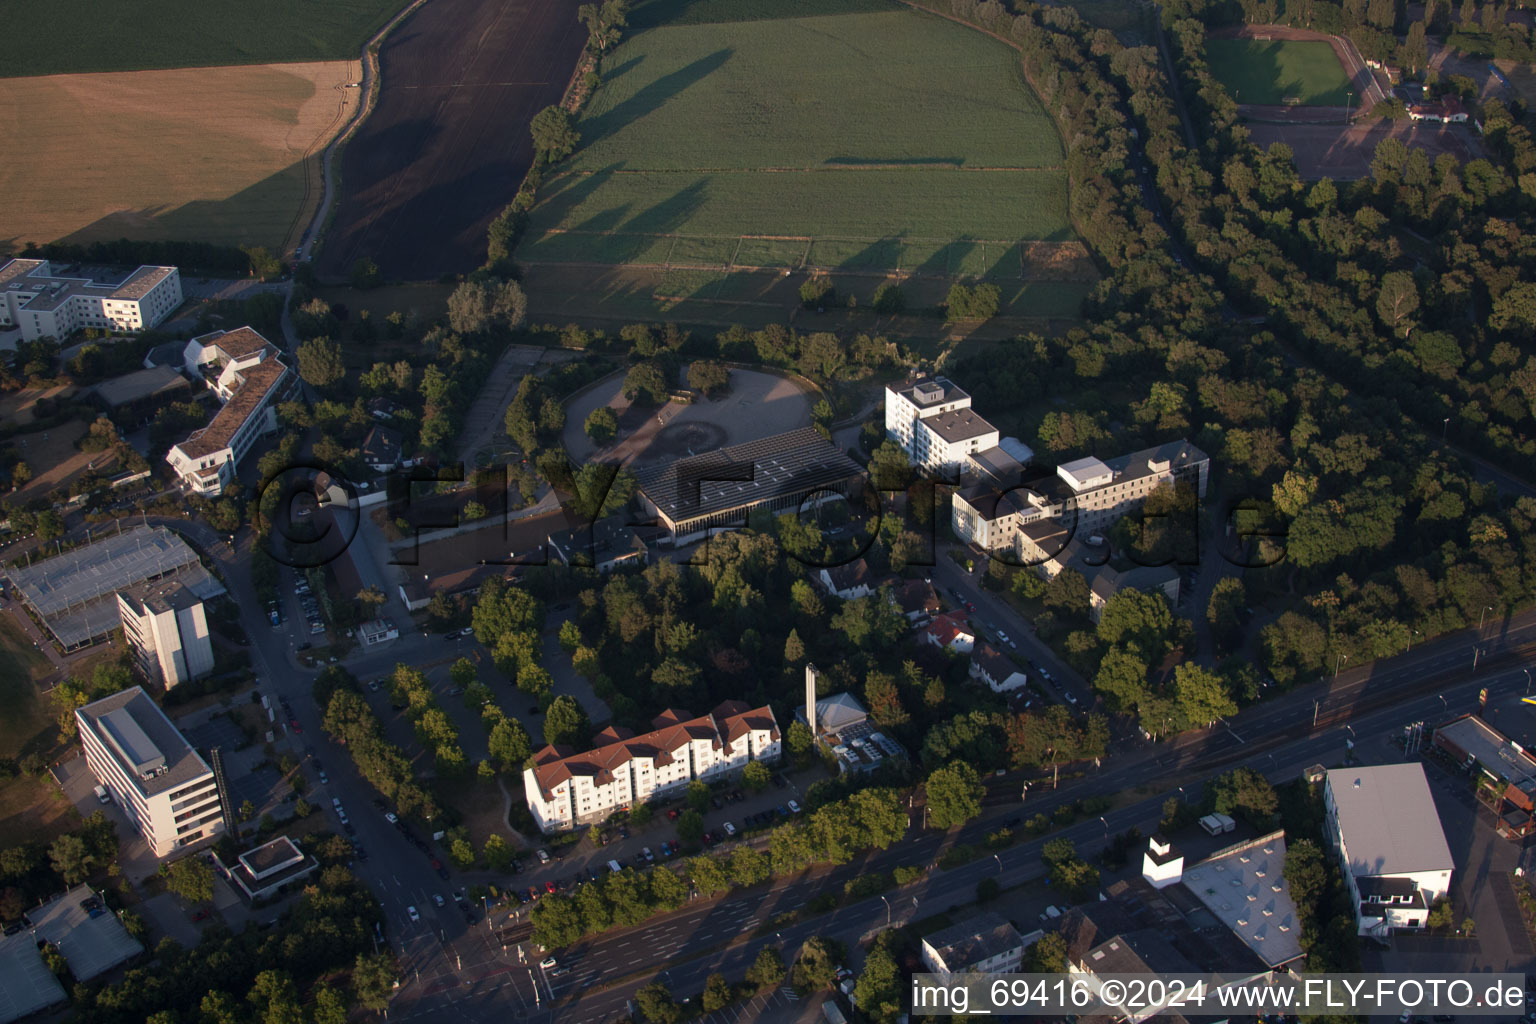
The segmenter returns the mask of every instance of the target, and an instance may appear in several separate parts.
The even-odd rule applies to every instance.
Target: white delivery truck
[[[1199,821],[1200,826],[1211,835],[1215,835],[1233,831],[1235,827],[1235,820],[1228,815],[1216,813],[1202,817]]]

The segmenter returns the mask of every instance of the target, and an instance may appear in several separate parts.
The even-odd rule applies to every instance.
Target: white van
[[[102,785],[99,784],[94,787],[94,792],[98,800],[102,804],[110,804],[112,801],[111,796],[107,789]]]
[[[610,860],[607,865],[613,874],[621,873],[622,869],[617,860]]]

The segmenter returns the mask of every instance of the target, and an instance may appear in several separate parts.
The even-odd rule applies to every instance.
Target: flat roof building
[[[1498,833],[1505,838],[1522,838],[1536,831],[1536,760],[1522,747],[1476,715],[1469,714],[1435,728],[1433,742],[1469,770],[1475,770],[1479,777],[1477,799],[1496,813]]]
[[[183,302],[183,296],[178,268],[165,266],[141,266],[125,274],[102,270],[99,277],[84,273],[76,266],[55,267],[50,261],[39,259],[12,259],[0,267],[0,329],[17,327],[27,342],[48,336],[63,341],[76,331],[91,328],[118,333],[134,333],[160,325]]]
[[[796,709],[796,719],[806,724],[812,733],[814,741],[835,758],[840,773],[861,773],[873,771],[885,764],[888,759],[906,757],[905,749],[870,722],[867,710],[851,693],[841,692],[817,699],[816,693],[820,674],[814,664],[807,664],[805,672],[805,703]],[[807,708],[814,708],[814,720],[807,717]]]
[[[95,398],[108,410],[115,413],[145,404],[160,404],[186,397],[191,391],[190,382],[174,367],[161,365],[132,372],[97,384],[90,390]]]
[[[996,428],[971,409],[971,396],[946,377],[931,377],[909,382],[905,386],[887,385],[885,392],[885,434],[905,451],[912,465],[936,474],[954,474],[970,470],[970,456],[998,447],[1001,439]]]
[[[253,901],[277,895],[285,886],[312,875],[319,867],[316,859],[303,853],[298,844],[285,835],[280,835],[270,841],[238,855],[234,864],[226,866],[215,852],[215,858],[223,872],[235,883],[247,899]]]
[[[77,885],[62,896],[26,913],[33,930],[29,940],[46,940],[58,949],[75,979],[82,982],[100,976],[145,951],[143,945],[129,934],[119,918],[105,907],[89,902],[96,894],[87,885]]]
[[[126,815],[134,822],[154,855],[160,858],[224,831],[224,816],[214,772],[142,688],[136,686],[79,708],[75,713],[86,761],[96,779],[109,790]]]
[[[225,592],[223,586],[203,568],[198,556],[179,536],[164,527],[139,527],[125,531],[118,530],[88,544],[24,567],[3,570],[7,583],[19,593],[23,602],[40,618],[66,652],[89,645],[123,625],[116,593],[148,581],[179,582],[204,601]]]
[[[0,1024],[8,1024],[67,1001],[67,995],[58,979],[43,961],[37,940],[29,928],[0,939]]]
[[[214,667],[212,644],[203,602],[192,590],[176,579],[138,584],[117,593],[119,612],[126,640],[145,676],[168,690],[211,673]]]
[[[1325,780],[1326,832],[1342,863],[1343,874],[1355,908],[1359,934],[1385,938],[1394,929],[1423,930],[1430,906],[1448,891],[1454,864],[1421,763],[1330,769]]]
[[[674,544],[685,544],[705,537],[712,529],[741,527],[750,511],[763,510],[779,513],[858,492],[864,478],[864,470],[839,448],[824,439],[814,428],[807,427],[642,469],[636,473],[640,503],[647,513],[656,516]]]

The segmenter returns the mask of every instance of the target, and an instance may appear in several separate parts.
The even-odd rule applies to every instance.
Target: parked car
[[[556,967],[558,963],[557,959],[553,956],[548,956],[541,961],[539,966],[543,969],[547,970]]]
[[[547,849],[541,848],[536,852],[541,864],[548,864],[552,859]]]
[[[413,922],[420,922],[420,916],[414,904],[407,907],[408,918]]]
[[[393,825],[398,824],[399,820],[397,815],[391,812],[386,812],[384,816],[387,822]]]
[[[655,858],[651,848],[647,846],[643,848],[641,852],[647,863],[654,863]]]
[[[792,799],[788,801],[788,809],[793,814],[800,814],[802,809],[798,802]]]
[[[446,906],[446,902],[441,894],[434,893],[432,896],[435,906],[439,908],[443,908]]]
[[[737,831],[735,826],[732,822],[726,821],[723,826],[727,836],[735,836]]]

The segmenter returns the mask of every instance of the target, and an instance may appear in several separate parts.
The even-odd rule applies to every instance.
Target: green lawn
[[[408,0],[262,0],[258,3],[237,3],[230,0],[137,0],[133,3],[103,3],[98,0],[58,0],[45,4],[0,0],[0,77],[230,65],[356,59],[367,39],[377,32]]]
[[[975,31],[915,10],[872,0],[654,0],[636,8],[637,31],[604,61],[604,82],[578,123],[583,147],[543,187],[518,257],[526,262],[772,267],[805,265],[981,276],[1008,264],[1012,244],[1020,240],[1070,240],[1063,155],[1054,127],[1021,76],[1016,51]]]
[[[1321,41],[1268,41],[1249,39],[1207,39],[1207,57],[1212,71],[1239,103],[1275,105],[1286,104],[1344,106],[1352,94],[1347,76],[1329,44]]]

